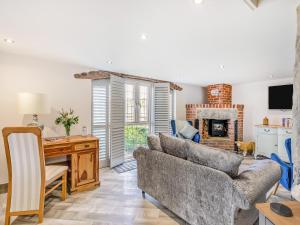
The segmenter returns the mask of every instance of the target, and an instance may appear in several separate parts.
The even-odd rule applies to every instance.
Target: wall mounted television
[[[292,108],[293,102],[292,97],[293,99],[293,86],[291,83],[290,85],[272,86],[269,87],[269,109],[289,110],[293,109]]]

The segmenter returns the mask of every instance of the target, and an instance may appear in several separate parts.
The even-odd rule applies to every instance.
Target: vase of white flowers
[[[75,125],[79,123],[79,117],[75,115],[74,114],[74,110],[70,109],[69,111],[65,111],[63,108],[62,110],[58,112],[59,116],[59,117],[56,118],[55,123],[57,125],[63,125],[65,129],[66,135],[66,136],[70,136],[71,128],[74,124]]]

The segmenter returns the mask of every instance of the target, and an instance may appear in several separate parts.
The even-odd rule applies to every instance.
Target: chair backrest
[[[285,140],[285,146],[286,150],[289,160],[290,164],[294,163],[292,161],[292,153],[291,142],[291,138],[289,138]]]
[[[193,122],[192,121],[180,120],[171,120],[172,135],[175,136],[176,136],[177,132],[184,127],[184,125],[188,124],[192,126],[193,126]],[[179,125],[177,124],[178,122],[179,124]]]
[[[171,121],[172,135],[175,136],[176,134],[176,121],[175,120],[171,120]]]
[[[3,134],[8,170],[9,179],[8,188],[7,206],[11,212],[38,210],[39,208],[45,193],[45,164],[41,133],[40,129],[36,127],[12,127],[8,128],[4,128],[2,132]]]

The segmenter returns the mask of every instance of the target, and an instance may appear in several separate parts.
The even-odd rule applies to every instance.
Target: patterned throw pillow
[[[184,138],[189,139],[193,139],[196,133],[198,133],[198,130],[196,129],[192,126],[188,124],[189,125],[184,126],[179,132],[179,134],[181,134]]]
[[[161,151],[162,153],[161,143],[160,145],[160,140],[159,136],[153,134],[149,134],[147,137],[148,146],[150,150],[154,150]]]
[[[183,159],[187,159],[187,153],[189,149],[189,144],[185,140],[170,136],[171,135],[168,135],[160,133],[159,136],[161,145],[163,152]]]
[[[192,162],[218,170],[222,171],[227,174],[233,178],[237,177],[238,176],[239,168],[243,159],[243,157],[227,150],[224,150],[216,148],[209,147],[205,145],[199,144],[195,144],[190,142],[190,150],[189,148],[187,159]]]

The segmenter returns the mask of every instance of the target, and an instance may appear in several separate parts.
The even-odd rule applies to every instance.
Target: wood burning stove
[[[228,120],[220,120],[210,119],[209,121],[208,134],[212,137],[228,137]]]

